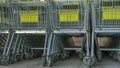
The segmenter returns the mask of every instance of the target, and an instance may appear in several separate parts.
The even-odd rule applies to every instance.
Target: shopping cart
[[[90,59],[89,56],[90,56],[89,52],[89,48],[88,33],[89,14],[89,2],[86,0],[49,0],[50,14],[50,22],[52,23],[51,28],[51,32],[48,44],[47,53],[47,64],[48,66],[52,66],[53,63],[57,61],[61,58],[61,59],[65,59],[65,58],[69,57],[70,51],[80,51],[81,55],[80,53],[81,58],[80,56],[81,60],[83,57],[85,62],[86,63],[90,61],[86,61]],[[64,40],[68,37],[72,37],[70,36],[75,36],[82,37],[84,38],[82,42],[82,46],[76,46],[78,47],[72,46],[74,47],[67,46],[66,41],[68,40]]]
[[[10,25],[9,23],[11,22],[10,12],[9,8],[9,4],[6,0],[2,0],[1,2],[0,0],[0,62],[2,58],[6,49],[6,45],[8,41],[8,39],[7,41],[10,31],[9,33]],[[1,61],[0,63],[1,65]]]
[[[101,61],[100,60],[102,59],[102,55],[101,51],[106,51],[113,52],[112,56],[113,55],[117,55],[113,57],[116,57],[118,60],[120,57],[119,51],[120,51],[119,45],[115,45],[114,43],[114,46],[118,46],[117,48],[115,47],[110,47],[112,48],[108,47],[100,47],[98,44],[98,37],[102,36],[102,37],[106,36],[107,37],[115,37],[115,36],[119,37],[120,29],[119,31],[120,27],[120,1],[118,0],[93,0],[91,8],[92,8],[92,26],[93,24],[92,29],[92,40],[91,53],[91,57],[94,57],[96,54],[97,60]]]
[[[6,4],[8,3],[4,2],[3,1],[5,0],[1,1],[0,2],[0,30],[7,30],[8,29],[9,21],[9,10],[7,5]]]
[[[12,2],[13,6],[13,12],[14,16],[13,14],[14,18],[14,20],[13,27],[16,29],[14,30],[18,29],[21,30],[22,29],[27,30],[31,30],[38,29],[36,30],[41,29],[45,29],[46,27],[46,22],[47,24],[46,19],[46,15],[45,11],[46,13],[45,9],[46,11],[45,5],[46,7],[46,2],[41,0],[13,0],[13,4]]]
[[[49,33],[49,29],[48,31],[47,26],[48,25],[50,24],[47,24],[48,20],[47,16],[48,16],[46,12],[47,11],[46,6],[47,6],[47,2],[43,0],[10,0],[8,5],[10,6],[9,9],[10,9],[9,11],[9,15],[12,22],[8,23],[10,24],[10,33],[8,35],[7,39],[6,43],[7,42],[5,46],[7,47],[3,49],[5,50],[4,51],[1,60],[1,64],[7,65],[8,64],[14,63],[21,60],[26,59],[32,59],[39,56],[40,52],[41,53],[43,54],[43,58],[45,58],[47,42],[48,37]],[[18,46],[17,44],[18,42]]]

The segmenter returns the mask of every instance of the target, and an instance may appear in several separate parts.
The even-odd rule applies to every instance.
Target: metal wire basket
[[[87,3],[87,1],[85,0],[54,0],[53,4],[52,2],[51,12],[52,16],[51,15],[52,19],[52,24],[53,28],[58,28],[62,29],[65,28],[69,29],[74,28],[84,28],[86,25],[87,24],[86,21],[85,22],[88,12],[87,14],[86,9],[89,7],[86,7]]]
[[[118,0],[94,0],[95,4],[95,6],[91,8],[95,8],[95,12],[92,14],[95,14],[95,17],[93,18],[96,18],[96,22],[94,22],[95,27],[96,27],[100,28],[98,27],[103,28],[120,28],[120,1]]]
[[[46,14],[47,16],[46,11],[46,1],[38,0],[14,0],[10,3],[12,3],[12,7],[13,7],[12,11],[13,13],[14,23],[12,24],[15,29],[41,29],[46,28],[47,23],[46,20]]]
[[[0,2],[0,30],[3,30],[8,29],[10,20],[9,15],[9,10],[7,5],[5,4],[8,4],[4,2]]]

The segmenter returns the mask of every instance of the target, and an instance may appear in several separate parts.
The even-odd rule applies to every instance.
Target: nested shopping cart
[[[2,0],[1,2],[0,0],[0,63],[1,65],[1,60],[5,54],[7,45],[8,43],[8,39],[10,36],[10,32],[9,31],[11,27],[10,26],[11,19],[10,12],[10,8],[9,4],[6,0]]]
[[[8,24],[9,26],[8,20],[9,22],[8,17],[9,19],[9,15],[8,12],[9,14],[8,8],[6,4],[8,3],[4,2],[5,0],[1,1],[0,2],[0,30],[3,30],[8,29]]]
[[[57,61],[61,58],[61,59],[65,59],[65,58],[69,57],[70,52],[73,51],[80,51],[81,53],[80,55],[82,60],[83,57],[85,62],[90,59],[89,56],[90,56],[89,49],[88,31],[89,17],[89,1],[87,0],[49,0],[50,14],[50,18],[49,18],[52,25],[51,26],[51,32],[48,44],[47,53],[47,64],[48,66],[52,66],[53,63]],[[68,47],[67,41],[66,39],[70,37],[73,37],[71,36],[84,37],[83,41],[82,39],[82,44],[81,48],[79,45],[78,47],[74,46],[73,47],[69,46]],[[89,60],[88,63],[89,65]]]
[[[47,25],[50,25],[46,23],[48,22],[48,20],[47,16],[49,15],[45,12],[47,12],[47,7],[46,9],[47,3],[45,0],[10,0],[9,2],[10,10],[10,14],[11,18],[10,16],[12,22],[10,22],[11,30],[10,28],[11,32],[10,36],[12,37],[9,37],[8,42],[10,44],[7,44],[7,53],[5,53],[6,57],[5,55],[4,58],[3,57],[1,61],[3,65],[5,62],[6,64],[15,63],[17,61],[25,59],[31,59],[37,57],[41,53],[42,53],[44,57],[45,56],[46,50],[47,41],[49,33],[49,30],[47,30]],[[19,45],[16,45],[16,43],[19,43]],[[9,58],[8,59],[8,60],[5,59]],[[15,58],[17,59],[12,59]]]
[[[120,57],[119,50],[120,52],[119,44],[115,45],[115,43],[111,45],[114,47],[100,47],[98,44],[98,37],[102,36],[102,37],[106,36],[109,37],[113,37],[117,36],[119,39],[120,29],[120,1],[118,0],[93,0],[91,8],[92,8],[92,44],[91,49],[92,47],[91,52],[91,57],[95,56],[96,54],[97,60],[101,60],[102,56],[101,51],[106,51],[113,52],[112,56],[113,55],[118,61],[120,58]],[[115,42],[117,41],[112,40]],[[117,39],[116,37],[115,39]]]

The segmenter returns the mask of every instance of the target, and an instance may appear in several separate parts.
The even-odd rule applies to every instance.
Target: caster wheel
[[[54,56],[53,58],[54,62],[57,62],[57,56]]]
[[[20,61],[24,60],[24,55],[22,53],[20,56]]]
[[[118,61],[120,64],[120,54],[117,54]]]
[[[29,53],[25,54],[24,58],[27,60],[29,60],[29,55],[27,54]]]
[[[30,54],[30,59],[34,59],[33,54]]]
[[[69,59],[71,54],[69,53],[71,52],[67,51],[66,59]]]
[[[114,52],[112,52],[109,54],[110,58],[114,58],[113,57]]]
[[[56,61],[60,60],[59,59],[59,55],[56,56]]]
[[[117,61],[117,54],[115,54],[117,53],[113,54],[113,60],[116,61]]]
[[[35,53],[34,56],[34,58],[37,58],[37,53]]]
[[[69,56],[68,57],[69,53],[68,55],[66,51],[65,51],[61,54],[60,55],[60,59],[63,60],[67,59]]]
[[[57,54],[54,58],[55,60],[56,63],[58,61],[59,57]]]
[[[120,64],[120,57],[119,55],[118,61]]]
[[[46,58],[44,56],[42,59],[42,66],[46,66]]]
[[[5,58],[2,62],[2,66],[3,65],[7,66],[9,63],[10,62],[6,59]]]
[[[88,66],[90,66],[91,60],[89,57],[84,57],[83,59],[83,63]]]
[[[99,61],[102,61],[102,54],[99,54],[97,57],[98,62]]]
[[[10,63],[13,64],[18,61],[16,59],[13,54],[10,59]]]
[[[10,56],[10,63],[13,64],[17,62],[17,58],[15,54],[14,54]]]
[[[21,60],[20,55],[16,55],[17,62],[18,61],[20,61]]]
[[[97,51],[96,58],[99,62],[102,61],[102,52],[101,51]]]
[[[32,53],[28,53],[27,57],[29,57],[26,59],[31,60],[34,58]]]
[[[82,62],[84,55],[83,57],[83,53],[79,53],[79,57]]]
[[[47,66],[50,67],[52,66],[52,58],[49,57],[47,61]]]
[[[7,66],[9,63],[9,58],[10,57],[6,56],[4,58],[3,56],[3,60],[2,58],[0,63],[2,64],[0,65],[4,65]]]
[[[83,58],[83,62],[87,67],[88,68],[94,67],[92,66],[95,65],[95,58],[85,57]]]
[[[65,58],[68,59],[70,58],[70,55],[68,53]]]
[[[60,57],[61,60],[65,60],[65,55],[63,54],[61,54]]]

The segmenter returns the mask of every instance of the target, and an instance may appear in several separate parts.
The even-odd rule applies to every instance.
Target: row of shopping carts
[[[75,51],[79,51],[79,56],[82,61],[89,67],[96,63],[96,59],[98,61],[102,59],[102,52],[100,51],[111,51],[110,55],[114,55],[114,58],[118,61],[120,61],[120,48],[119,44],[114,48],[103,48],[99,47],[98,42],[98,37],[101,36],[119,36],[120,30],[120,1],[118,0],[91,0],[93,1],[87,0],[4,0],[0,1],[0,64],[2,65],[6,65],[10,64],[26,59],[32,59],[41,56],[42,58],[43,66],[51,66],[57,61],[61,59],[65,59],[70,56],[70,52]],[[82,45],[80,46],[70,46],[65,42],[67,41],[65,38],[70,36],[83,37]]]

